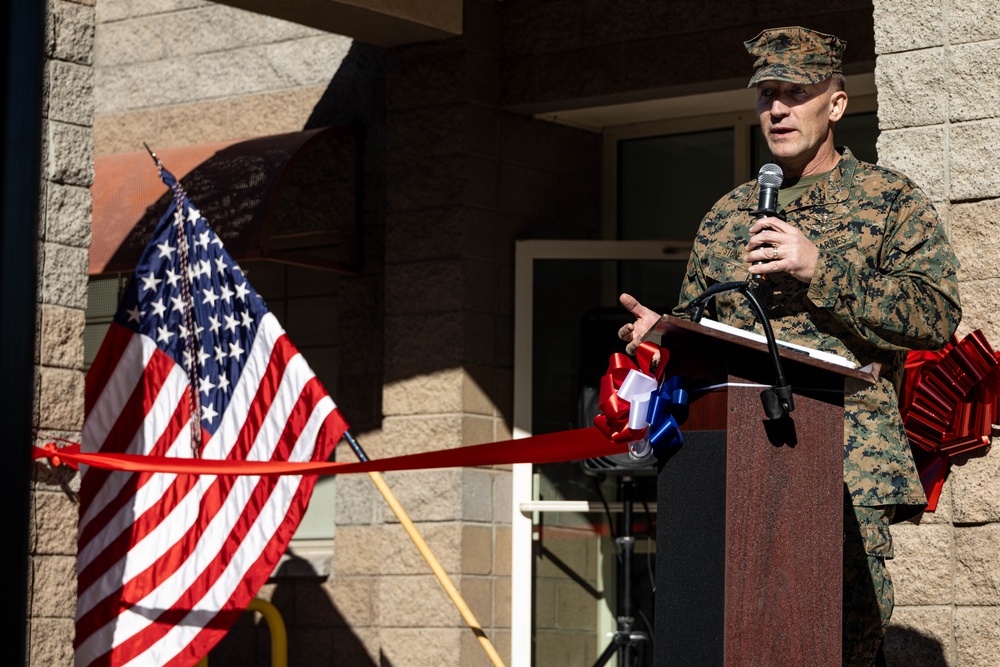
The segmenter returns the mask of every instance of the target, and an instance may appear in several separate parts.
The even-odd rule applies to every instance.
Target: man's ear
[[[830,106],[830,120],[833,122],[838,122],[843,116],[845,114],[848,102],[848,97],[846,91],[836,91],[831,95]]]

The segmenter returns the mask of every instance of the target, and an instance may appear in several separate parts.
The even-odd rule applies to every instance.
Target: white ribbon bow
[[[636,431],[647,427],[649,423],[646,418],[652,393],[658,388],[656,379],[637,370],[633,369],[628,373],[617,392],[619,398],[628,401],[630,405],[628,427]]]

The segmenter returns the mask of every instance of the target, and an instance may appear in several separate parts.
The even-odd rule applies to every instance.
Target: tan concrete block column
[[[874,7],[880,134],[878,146],[880,164],[902,170],[927,192],[948,224],[949,236],[962,264],[959,276],[964,315],[959,336],[981,327],[993,346],[1000,346],[999,253],[991,236],[1000,200],[1000,140],[1000,85],[990,64],[1000,53],[1000,27],[993,4],[985,0],[953,4],[936,0],[875,0]],[[953,464],[938,512],[893,528],[897,558],[889,564],[896,586],[896,611],[885,643],[888,664],[946,664],[962,667],[1000,663],[1000,603],[996,596],[1000,570],[994,547],[998,522],[996,481],[998,454],[992,452]]]
[[[381,432],[364,446],[373,458],[458,447],[509,438],[511,314],[496,286],[511,274],[500,249],[513,244],[502,237],[497,209],[497,135],[495,111],[489,103],[491,58],[466,40],[404,47],[390,52],[388,80],[385,271],[385,350]],[[398,522],[366,478],[342,480],[338,487],[338,514],[332,582],[355,588],[354,612],[363,633],[371,629],[373,653],[394,665],[489,665],[488,658]],[[509,655],[509,571],[510,473],[507,469],[452,469],[387,473],[386,479],[502,656]]]
[[[54,0],[48,4],[45,79],[43,106],[43,140],[38,257],[38,298],[34,424],[40,444],[58,436],[79,442],[84,410],[83,340],[84,314],[87,303],[87,254],[90,241],[90,186],[92,178],[93,61],[94,2]],[[71,664],[76,583],[75,568],[78,478],[67,470],[52,471],[47,463],[35,465],[31,519],[28,652],[31,664]]]

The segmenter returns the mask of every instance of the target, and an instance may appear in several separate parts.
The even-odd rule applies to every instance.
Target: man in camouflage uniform
[[[845,390],[845,515],[843,627],[843,665],[873,665],[893,608],[892,586],[884,562],[893,555],[889,524],[918,514],[926,503],[899,413],[897,394],[908,350],[940,348],[949,340],[962,316],[955,276],[958,265],[934,208],[919,189],[901,173],[858,161],[847,148],[835,148],[832,130],[847,108],[841,64],[845,43],[834,36],[796,27],[767,30],[744,44],[757,61],[750,85],[757,88],[757,107],[762,133],[785,176],[778,197],[786,222],[774,217],[755,219],[760,189],[756,181],[744,184],[722,198],[704,218],[697,234],[675,315],[685,317],[685,307],[712,284],[764,275],[759,292],[778,339],[842,355],[862,365],[881,362],[882,376],[873,386],[850,380]],[[743,295],[731,292],[716,296],[705,316],[746,330],[759,329]],[[620,300],[638,319],[619,331],[631,351],[659,317],[626,293]]]

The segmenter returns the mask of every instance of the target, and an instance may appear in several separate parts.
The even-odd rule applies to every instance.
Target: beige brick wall
[[[303,129],[351,48],[352,39],[202,0],[101,0],[97,5],[94,143],[97,155],[141,150],[144,140],[155,148],[270,135]]]
[[[1000,85],[994,65],[1000,53],[1000,20],[991,2],[952,3],[941,0],[875,0],[876,67],[880,123],[879,162],[905,172],[927,191],[947,222],[951,239],[963,266],[959,275],[964,314],[959,336],[980,327],[994,346],[1000,346],[1000,264],[994,239],[1000,207]],[[1000,457],[994,452],[953,465],[937,512],[894,528],[897,558],[890,565],[896,585],[896,612],[887,643],[889,665],[940,664],[969,667],[1000,663],[1000,552],[996,547],[1000,529],[1000,499],[996,483],[1000,467]]]
[[[38,257],[38,297],[34,423],[38,445],[59,437],[78,442],[83,420],[84,387],[82,338],[87,297],[85,280],[90,233],[90,187],[93,170],[91,126],[94,106],[93,44],[95,11],[93,1],[51,0],[47,13],[43,105],[43,140]],[[28,657],[31,665],[68,665],[72,663],[73,618],[75,609],[75,566],[78,478],[64,469],[53,472],[47,464],[35,464],[31,514]]]

